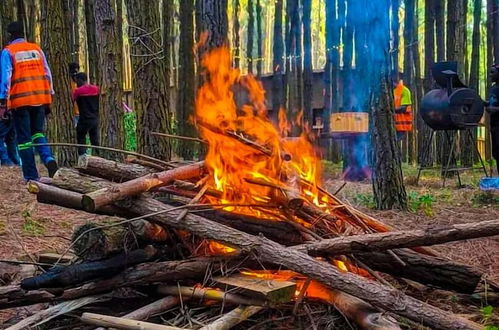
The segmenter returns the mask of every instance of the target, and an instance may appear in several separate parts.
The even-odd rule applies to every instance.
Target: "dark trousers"
[[[496,162],[496,163],[499,175],[499,126],[492,126],[490,130],[492,143],[492,155]]]
[[[77,144],[86,144],[86,137],[88,133],[90,139],[91,145],[99,146],[99,124],[98,120],[94,120],[82,119],[80,118],[77,125],[76,129],[77,133]],[[80,156],[86,154],[87,148],[83,147],[78,147],[78,155]]]
[[[36,165],[32,143],[47,143],[47,140],[44,134],[45,116],[45,110],[43,106],[28,106],[15,109],[12,112],[13,119],[15,130],[17,135],[17,139],[19,154],[22,161],[22,167],[23,175],[26,180],[37,180],[39,177]],[[54,159],[51,150],[49,146],[39,146],[35,148],[44,164],[45,164]]]
[[[20,164],[17,152],[16,140],[16,136],[14,126],[11,118],[4,120],[0,120],[0,161],[1,165],[18,165]]]

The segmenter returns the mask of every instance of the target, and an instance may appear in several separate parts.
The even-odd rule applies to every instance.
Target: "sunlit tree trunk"
[[[51,107],[51,114],[47,120],[48,136],[49,141],[54,142],[75,142],[75,131],[73,121],[72,106],[69,71],[68,64],[70,60],[69,29],[62,1],[58,0],[47,0],[41,2],[42,8],[42,46],[48,61],[53,78],[53,85],[55,93]],[[76,150],[67,148],[58,148],[53,150],[60,166],[71,166],[76,159]]]
[[[399,53],[399,27],[400,29],[398,13],[400,8],[400,0],[391,0],[391,30],[392,40],[391,63],[391,68],[395,71],[399,71],[399,59],[398,61]]]
[[[171,124],[172,114],[169,108],[168,92],[168,83],[166,79],[166,64],[162,57],[162,40],[160,0],[149,0],[147,6],[140,0],[126,0],[129,25],[129,36],[131,44],[132,63],[134,79],[133,83],[134,103],[137,121],[137,143],[138,151],[163,160],[171,159],[171,146],[169,140],[151,135],[152,132],[171,132]]]
[[[247,39],[246,52],[248,72],[249,74],[253,74],[253,62],[254,58],[253,54],[254,34],[254,26],[255,22],[253,0],[247,0],[248,25],[247,28]]]
[[[123,81],[122,65],[123,61],[123,50],[119,41],[123,37],[119,33],[118,25],[120,22],[116,14],[117,6],[117,0],[100,0],[95,3],[94,11],[94,15],[96,22],[96,31],[99,66],[101,68],[99,86],[100,84],[100,122],[101,144],[120,149],[124,149],[123,108],[123,93],[122,89]],[[105,153],[106,157],[117,156],[110,153]]]
[[[179,76],[178,83],[177,108],[177,117],[178,131],[180,135],[189,136],[196,136],[196,130],[189,121],[189,117],[194,115],[194,106],[196,82],[195,61],[193,52],[194,42],[194,0],[185,0],[180,3],[180,26],[179,59],[179,67],[178,72]],[[177,154],[185,159],[193,159],[200,146],[188,141],[178,141],[178,145]]]
[[[256,13],[257,35],[257,60],[256,64],[257,72],[257,76],[260,77],[262,73],[263,59],[263,45],[262,24],[262,9],[261,2],[260,0],[256,0]]]
[[[396,132],[394,126],[394,119],[393,96],[391,84],[389,80],[389,59],[386,55],[385,49],[389,48],[389,21],[385,14],[389,7],[389,0],[380,0],[374,3],[368,1],[366,10],[368,17],[367,26],[377,26],[377,29],[367,29],[367,38],[371,43],[370,55],[367,78],[372,89],[369,105],[372,110],[372,118],[373,126],[372,130],[373,150],[373,190],[377,209],[390,209],[395,208],[403,210],[407,208],[407,197],[403,182],[403,176],[401,166],[400,152],[396,142]]]
[[[419,57],[415,58],[414,55],[414,48],[417,48],[417,44],[414,39],[415,34],[414,32],[416,24],[415,17],[415,0],[405,0],[404,7],[405,5],[404,37],[405,46],[404,57],[404,84],[411,90],[413,98],[413,122],[417,119],[416,95],[415,62],[419,61]],[[408,162],[412,164],[417,159],[415,154],[416,148],[415,144],[416,138],[417,130],[413,129],[408,135],[407,151],[408,155]]]
[[[79,61],[79,50],[80,46],[79,41],[79,0],[74,0],[68,2],[67,14],[68,18],[70,33],[70,41],[71,59],[74,63]]]
[[[241,67],[240,66],[240,23],[239,19],[240,7],[240,0],[233,0],[233,36],[234,58],[234,66],[237,68]]]
[[[312,102],[313,96],[313,84],[312,47],[311,15],[312,11],[312,0],[303,0],[303,51],[304,55],[303,68],[303,102],[304,118],[305,122],[312,124],[313,116]]]
[[[96,27],[95,23],[94,10],[95,0],[84,0],[85,12],[85,19],[87,39],[88,68],[88,72],[90,80],[93,83],[100,81],[99,72],[99,63],[97,47],[96,34]]]
[[[284,106],[284,83],[283,78],[284,58],[283,21],[283,0],[276,0],[275,4],[274,21],[274,26],[273,59],[273,70],[272,93],[272,116],[273,120],[277,120],[278,111]]]

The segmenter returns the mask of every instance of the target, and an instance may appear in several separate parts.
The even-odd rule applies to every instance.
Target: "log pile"
[[[499,220],[405,231],[398,231],[340,201],[321,188],[320,196],[328,196],[333,212],[327,212],[310,202],[290,185],[273,188],[274,183],[256,181],[248,184],[264,184],[274,190],[271,200],[247,206],[253,212],[238,212],[246,206],[228,204],[222,200],[220,191],[205,185],[207,172],[202,162],[180,165],[168,170],[132,163],[120,163],[96,157],[88,157],[76,169],[60,168],[49,185],[34,182],[28,183],[28,190],[37,196],[37,201],[106,215],[105,221],[88,223],[75,229],[68,251],[40,274],[0,288],[0,309],[47,303],[53,304],[50,314],[59,306],[78,305],[78,322],[102,327],[124,329],[228,329],[233,327],[263,329],[270,327],[292,328],[296,322],[309,322],[311,327],[326,328],[317,315],[330,315],[328,310],[334,308],[362,329],[401,329],[401,325],[410,323],[437,329],[482,329],[481,325],[463,317],[438,308],[396,289],[405,281],[468,295],[478,290],[483,273],[472,267],[445,259],[426,246],[499,234]],[[125,307],[116,312],[101,307],[102,313],[98,313],[98,302],[120,299],[124,291],[143,303],[133,309]],[[61,265],[68,255],[74,255],[71,265]],[[35,313],[33,320],[40,321]]]

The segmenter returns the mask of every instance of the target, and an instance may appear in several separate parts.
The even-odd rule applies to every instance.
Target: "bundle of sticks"
[[[28,183],[28,190],[36,195],[37,201],[105,215],[105,221],[88,223],[74,230],[71,245],[63,255],[74,255],[72,264],[62,266],[62,257],[55,261],[57,265],[36,276],[23,279],[20,283],[0,287],[0,309],[44,303],[58,303],[14,325],[9,329],[22,329],[70,311],[112,300],[119,290],[130,289],[141,297],[145,305],[134,311],[124,308],[111,314],[79,313],[78,322],[117,329],[210,329],[249,328],[261,314],[267,316],[260,328],[265,328],[283,320],[288,322],[284,327],[291,327],[297,315],[307,315],[312,328],[326,328],[315,324],[307,303],[334,308],[363,329],[400,329],[401,322],[438,329],[481,329],[482,325],[419,300],[399,290],[397,283],[411,283],[466,294],[475,292],[481,281],[483,273],[473,267],[448,260],[426,246],[499,234],[499,220],[405,231],[398,231],[342,202],[321,187],[320,191],[335,205],[332,212],[326,212],[293,193],[293,189],[251,179],[250,184],[266,185],[276,190],[271,203],[248,205],[213,203],[221,192],[202,184],[206,171],[203,163],[171,164],[171,168],[138,161],[122,163],[91,156],[76,168],[60,168],[49,185],[36,182]],[[153,317],[187,304],[217,309],[216,313],[208,317],[202,308],[178,322]],[[247,206],[260,212],[247,213],[233,212]]]

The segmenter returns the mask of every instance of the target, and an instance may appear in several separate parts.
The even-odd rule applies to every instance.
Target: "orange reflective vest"
[[[412,130],[413,126],[412,103],[410,90],[405,86],[401,80],[394,90],[394,100],[395,108],[398,108],[402,106],[406,106],[406,111],[403,113],[395,113],[395,127],[397,132],[407,132]]]
[[[8,108],[14,109],[25,106],[49,105],[52,101],[50,80],[45,72],[42,51],[35,43],[22,42],[11,44],[5,47],[11,56],[13,70],[10,85],[9,96],[7,104]]]

